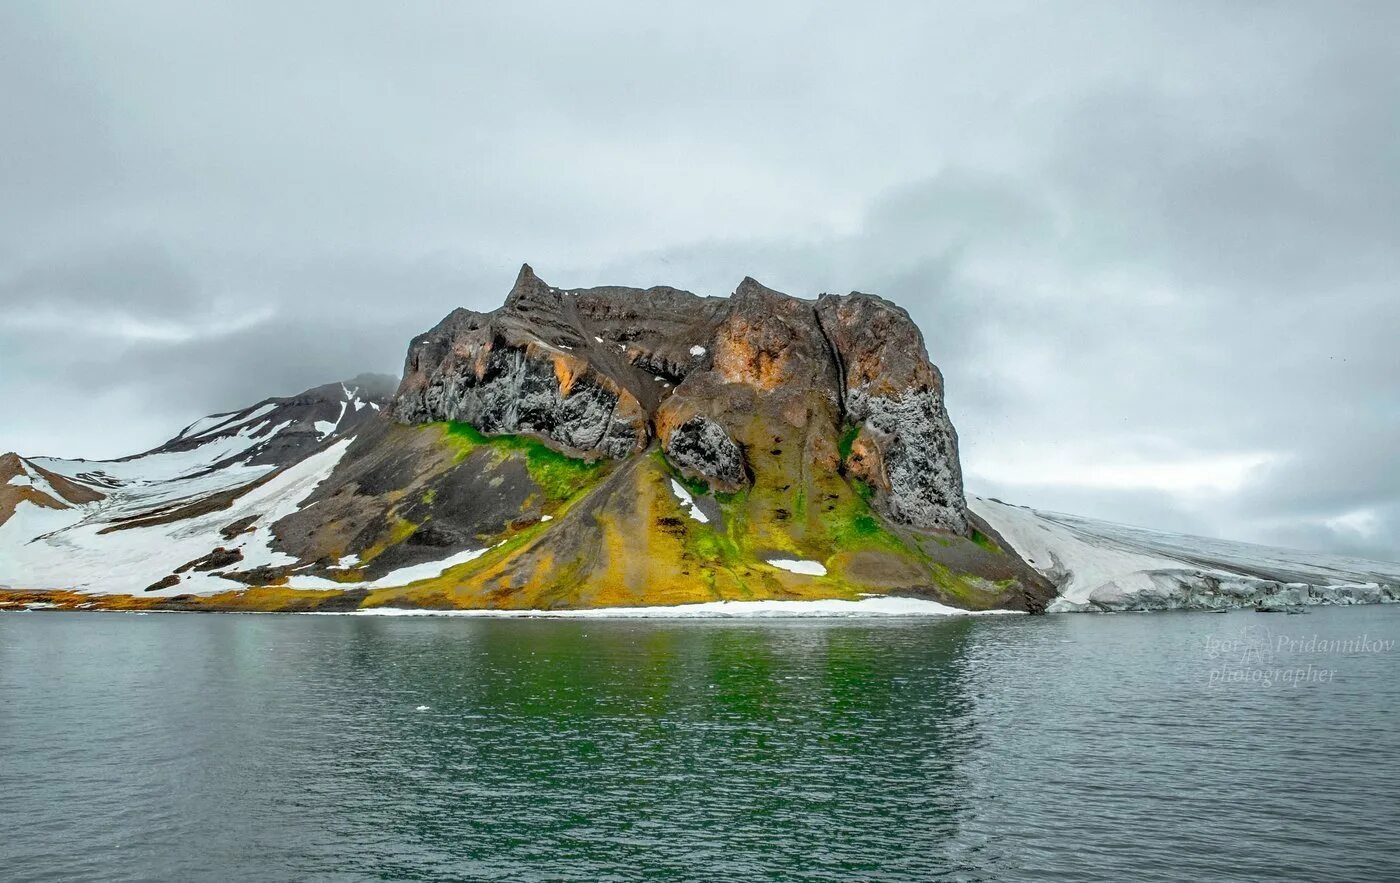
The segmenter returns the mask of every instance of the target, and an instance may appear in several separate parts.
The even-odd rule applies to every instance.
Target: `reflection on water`
[[[0,811],[25,833],[0,843],[0,875],[28,879],[214,879],[363,878],[664,879],[1250,879],[1281,863],[1310,879],[1400,873],[1389,846],[1400,808],[1360,796],[1395,793],[1395,654],[1334,659],[1342,676],[1318,690],[1228,692],[1209,687],[1205,637],[1243,616],[1069,617],[883,621],[679,622],[18,614],[0,616]],[[1304,617],[1315,630],[1397,635],[1400,610],[1374,608]]]

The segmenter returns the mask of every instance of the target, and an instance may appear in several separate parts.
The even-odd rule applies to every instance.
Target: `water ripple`
[[[963,619],[944,621],[660,622],[342,619],[333,617],[54,615],[0,615],[0,811],[9,824],[0,845],[0,877],[29,880],[513,879],[518,880],[1210,880],[1400,878],[1400,801],[1397,654],[1274,655],[1279,669],[1321,663],[1335,671],[1331,682],[1269,687],[1210,683],[1221,664],[1206,640],[1250,629],[1256,614]],[[1320,611],[1294,630],[1336,637],[1400,638],[1400,608]]]

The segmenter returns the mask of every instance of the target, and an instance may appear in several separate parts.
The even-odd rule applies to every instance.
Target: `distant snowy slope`
[[[133,594],[145,591],[165,595],[230,591],[245,587],[193,566],[161,588],[149,589],[177,569],[217,551],[243,568],[295,563],[295,559],[273,550],[271,526],[281,517],[296,511],[300,504],[333,469],[351,441],[345,438],[295,464],[277,471],[266,481],[245,483],[227,507],[179,518],[156,517],[139,520],[130,526],[112,522],[108,508],[83,508],[60,512],[25,507],[0,529],[0,584],[21,587],[60,587],[82,592]],[[176,478],[159,484],[183,495],[190,482]],[[234,531],[229,528],[247,519],[249,529]],[[125,493],[116,493],[112,499],[129,506]]]
[[[1365,603],[1400,599],[1400,564],[1379,562],[1167,533],[1012,505],[992,499],[969,496],[969,508],[1056,586],[1059,593],[1050,611],[1212,608],[1262,604]]]
[[[180,567],[217,551],[247,568],[286,562],[268,546],[271,523],[297,506],[333,468],[356,431],[382,410],[393,390],[393,379],[364,375],[351,381],[318,387],[296,396],[269,399],[241,410],[201,418],[162,446],[132,457],[102,461],[9,455],[0,456],[0,587],[73,589],[78,591],[141,592]],[[226,591],[244,586],[191,568],[158,593]],[[243,518],[250,524],[235,533],[226,528]]]

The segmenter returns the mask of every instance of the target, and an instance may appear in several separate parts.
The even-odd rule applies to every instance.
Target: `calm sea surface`
[[[935,621],[559,621],[246,615],[0,613],[0,878],[8,880],[310,880],[329,879],[692,880],[1400,880],[1400,646],[1400,607],[1364,607],[1289,616],[1252,613],[963,618]]]

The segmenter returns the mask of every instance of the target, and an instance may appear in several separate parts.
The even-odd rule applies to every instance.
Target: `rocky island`
[[[459,308],[410,343],[401,380],[369,375],[199,420],[153,452],[102,462],[4,455],[0,465],[0,607],[316,611],[396,609],[554,611],[720,605],[730,602],[833,601],[885,610],[1024,611],[1242,605],[1268,598],[1296,603],[1394,599],[1400,576],[1394,566],[1168,538],[967,497],[941,375],[907,311],[871,293],[791,297],[746,277],[728,298],[704,297],[669,287],[559,289],[524,266],[501,308],[485,314]]]

